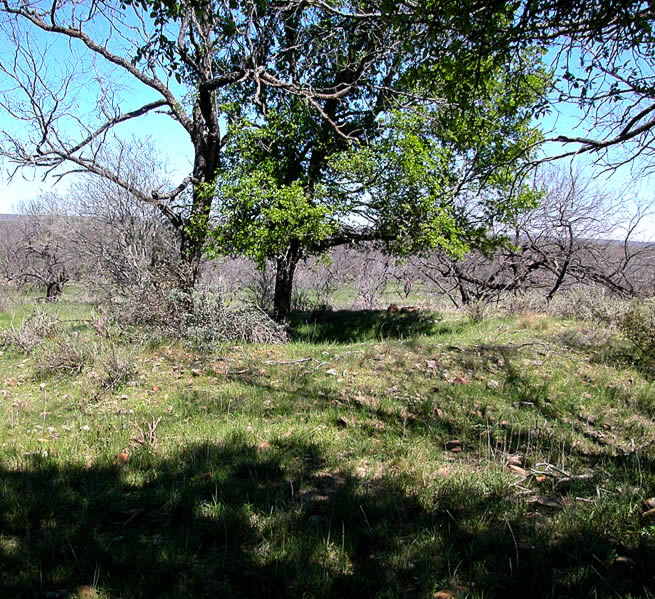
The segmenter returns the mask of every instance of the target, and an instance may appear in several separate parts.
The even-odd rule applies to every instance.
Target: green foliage
[[[632,347],[634,348],[635,356],[646,368],[655,373],[655,303],[651,302],[639,302],[634,304],[621,320],[620,325],[621,330]]]
[[[293,239],[304,246],[310,246],[324,238],[335,230],[335,226],[328,220],[329,210],[327,206],[313,203],[299,181],[294,181],[288,185],[279,183],[265,164],[261,170],[244,174],[232,172],[229,178],[234,181],[223,184],[220,189],[223,220],[215,232],[214,251],[222,253],[238,253],[251,257],[263,268],[267,259],[282,253]]]

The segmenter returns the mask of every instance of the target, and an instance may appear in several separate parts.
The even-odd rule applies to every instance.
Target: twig
[[[575,480],[587,480],[592,479],[595,475],[592,473],[585,473],[587,474],[574,475],[566,476],[555,481],[554,488],[555,490],[560,485],[565,484],[571,482]]]
[[[535,467],[546,467],[546,472],[542,472],[539,474],[546,474],[553,476],[548,470],[554,470],[559,473],[566,477],[571,477],[570,473],[567,472],[550,463],[537,463]]]
[[[264,361],[264,364],[269,365],[290,365],[303,363],[308,362],[313,360],[315,358],[309,357],[295,360],[270,360]]]

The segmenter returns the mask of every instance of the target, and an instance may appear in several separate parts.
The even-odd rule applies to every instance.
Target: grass
[[[612,360],[621,347],[620,338],[605,338],[606,347],[571,342],[589,338],[589,325],[539,316],[493,318],[476,325],[463,318],[342,311],[319,315],[296,315],[289,345],[225,345],[202,355],[177,342],[135,347],[120,339],[101,339],[83,322],[65,322],[43,345],[26,355],[6,346],[0,358],[0,597],[447,597],[644,597],[655,592],[655,521],[642,517],[642,500],[655,496],[655,385],[627,362]],[[43,364],[72,346],[90,348],[78,369],[44,371]],[[107,365],[129,364],[124,376],[107,386]],[[64,303],[50,309],[87,318],[87,308]],[[4,316],[1,327],[20,317]]]

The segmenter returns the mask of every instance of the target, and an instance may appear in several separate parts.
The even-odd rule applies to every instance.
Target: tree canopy
[[[286,311],[296,260],[336,244],[373,239],[386,242],[395,252],[411,246],[441,244],[457,252],[484,238],[485,219],[506,218],[521,204],[510,201],[519,189],[513,173],[537,138],[528,125],[543,93],[545,77],[537,54],[524,45],[516,53],[509,42],[481,48],[480,23],[495,33],[512,31],[514,11],[504,4],[482,18],[465,12],[460,2],[442,1],[419,6],[408,2],[328,0],[259,1],[255,0],[85,2],[70,0],[55,3],[2,0],[2,28],[14,47],[13,65],[4,64],[2,105],[25,129],[3,131],[2,154],[18,168],[37,167],[60,175],[66,167],[105,178],[158,208],[177,233],[181,254],[190,266],[186,284],[193,284],[206,241],[213,208],[220,222],[216,247],[236,249],[261,259],[275,258],[282,276],[280,314]],[[194,150],[190,175],[168,187],[136,188],[121,172],[122,165],[105,161],[102,146],[109,142],[122,144],[119,128],[151,113],[165,114],[184,130]],[[83,61],[72,62],[77,54],[91,57],[89,64],[108,66],[84,81],[83,94],[95,93],[95,110],[84,116],[74,111]],[[47,39],[64,39],[72,60],[54,70],[33,36],[35,30]],[[139,95],[121,94],[116,73],[148,92]]]

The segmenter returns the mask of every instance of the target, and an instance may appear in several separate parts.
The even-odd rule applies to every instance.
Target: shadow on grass
[[[638,548],[633,553],[635,563],[629,577],[602,567],[615,551],[610,532],[589,531],[583,526],[556,540],[534,519],[506,517],[508,499],[463,482],[443,485],[430,508],[409,490],[419,485],[403,474],[369,481],[323,469],[326,462],[320,448],[303,439],[283,439],[260,451],[237,436],[221,444],[193,445],[166,459],[149,453],[136,454],[127,465],[59,466],[50,458],[25,457],[19,468],[1,471],[0,500],[0,597],[67,597],[84,585],[94,585],[104,597],[428,597],[458,580],[477,596],[494,597],[614,596],[614,592],[643,592],[655,554]]]
[[[385,310],[339,310],[328,311],[292,312],[289,334],[292,340],[314,343],[348,343],[373,340],[392,339],[405,339],[425,335],[434,335],[455,333],[462,329],[462,323],[440,323],[439,314],[422,312],[388,314]]]

